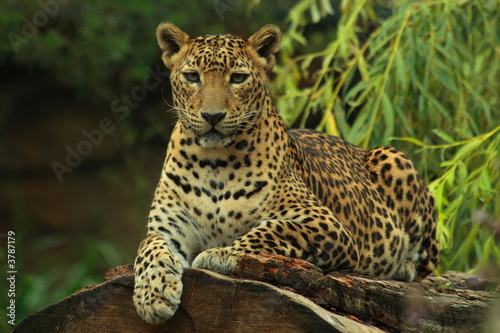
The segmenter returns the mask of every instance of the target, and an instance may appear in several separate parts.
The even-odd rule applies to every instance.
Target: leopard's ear
[[[162,52],[162,59],[167,68],[172,69],[176,63],[176,59],[183,46],[188,44],[190,39],[188,35],[171,22],[162,22],[158,27],[156,31],[156,35],[158,43]]]
[[[272,24],[268,24],[263,27],[251,36],[247,41],[248,45],[256,51],[258,56],[263,60],[263,66],[266,73],[270,71],[273,67],[276,62],[276,59],[278,55],[281,42],[281,33],[280,29],[276,26]]]

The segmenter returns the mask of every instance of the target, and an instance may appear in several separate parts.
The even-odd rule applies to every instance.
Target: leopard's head
[[[206,35],[192,39],[175,25],[169,22],[162,22],[157,29],[157,39],[162,52],[162,60],[171,72],[171,81],[174,103],[182,126],[195,135],[199,144],[204,147],[226,147],[236,140],[238,136],[251,132],[262,115],[272,109],[267,83],[267,74],[275,64],[281,41],[281,33],[278,27],[271,25],[266,25],[246,40],[230,35]]]

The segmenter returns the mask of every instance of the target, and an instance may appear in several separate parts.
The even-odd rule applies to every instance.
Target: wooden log
[[[204,270],[194,269],[186,269],[183,278],[184,289],[180,307],[175,316],[163,324],[157,325],[150,325],[141,320],[136,313],[132,302],[133,280],[130,266],[125,266],[109,273],[106,282],[80,291],[47,308],[28,317],[17,326],[13,332],[83,332],[87,333],[100,332],[223,332],[384,332],[375,327],[364,324],[327,311],[304,297],[290,291],[280,289],[262,282],[233,278]]]
[[[239,277],[264,281],[277,285],[287,286],[321,304],[328,305],[363,320],[375,321],[403,331],[430,332],[474,332],[486,330],[488,316],[493,316],[492,307],[499,305],[499,282],[458,272],[448,272],[445,276],[428,278],[420,282],[407,282],[372,279],[350,273],[336,272],[323,276],[314,265],[300,260],[276,256],[262,256],[247,255],[237,266],[234,273]],[[500,332],[500,326],[490,327],[489,332]]]
[[[27,317],[12,332],[146,332],[365,332],[395,332],[404,331],[427,332],[500,332],[499,316],[500,310],[498,281],[473,276],[457,272],[451,272],[441,277],[432,277],[420,282],[408,282],[378,280],[341,272],[324,275],[319,268],[305,261],[278,256],[248,255],[240,261],[231,277],[199,269],[186,269],[183,278],[184,290],[179,309],[173,318],[160,325],[147,324],[139,318],[132,303],[133,281],[131,265],[122,266],[107,272],[104,284],[88,287],[39,312]]]

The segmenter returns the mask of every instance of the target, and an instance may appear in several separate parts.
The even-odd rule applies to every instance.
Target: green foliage
[[[500,125],[489,132],[466,140],[436,145],[427,145],[416,142],[428,150],[439,150],[442,156],[450,155],[440,164],[443,171],[430,185],[430,189],[435,195],[439,212],[438,228],[441,245],[445,250],[441,265],[445,269],[453,269],[465,271],[472,271],[492,265],[498,269],[500,260],[500,248],[498,240],[498,229],[500,225],[498,218],[500,216],[499,177],[500,162],[499,158],[500,136]],[[451,149],[453,153],[447,154]]]
[[[10,193],[13,209],[13,222],[15,233],[15,269],[17,273],[15,283],[15,298],[16,314],[16,323],[33,313],[59,301],[74,292],[90,284],[100,283],[103,279],[103,273],[109,268],[127,263],[123,250],[113,242],[94,237],[81,237],[54,233],[43,235],[37,234],[37,228],[28,225],[25,213],[18,188],[9,182],[5,182],[6,188]],[[0,318],[0,332],[9,331],[13,328],[7,322],[8,317]],[[7,295],[7,269],[0,274],[1,278],[0,287]],[[5,297],[0,298],[0,306],[5,309],[11,298]],[[6,251],[0,251],[0,262],[7,262]],[[65,253],[61,248],[73,249]],[[35,239],[31,242],[27,242],[26,239]]]
[[[317,128],[342,137],[365,148],[386,144],[390,144],[409,152],[433,192],[439,208],[438,235],[443,252],[439,272],[451,269],[465,271],[478,269],[493,263],[500,266],[500,251],[498,229],[500,225],[499,170],[500,129],[499,124],[500,92],[500,6],[497,1],[477,0],[448,1],[444,0],[415,2],[410,0],[394,2],[392,8],[385,8],[374,1],[345,1],[340,9],[342,13],[337,28],[330,33],[318,33],[329,41],[322,50],[297,55],[297,50],[303,49],[308,40],[316,40],[304,36],[305,27],[331,15],[333,10],[322,1],[302,0],[288,13],[289,27],[284,39],[283,60],[276,69],[275,88],[279,107],[288,123],[303,126],[314,116],[321,115],[321,120],[316,123]]]
[[[160,63],[159,50],[156,42],[155,31],[159,23],[166,20],[172,21],[194,36],[207,33],[207,25],[212,33],[228,32],[228,26],[239,27],[232,29],[236,34],[241,31],[240,25],[248,12],[246,4],[233,1],[205,1],[191,2],[142,0],[104,1],[53,1],[5,0],[0,3],[0,28],[5,38],[0,39],[0,63],[10,62],[31,69],[41,69],[57,78],[59,82],[75,90],[78,95],[92,101],[112,101],[121,93],[129,90],[147,75],[147,65]],[[260,20],[273,20],[279,13],[269,13],[264,6],[253,5],[253,10]],[[246,17],[250,24],[244,28],[259,29],[259,22]]]
[[[117,75],[121,76],[120,84],[122,89],[133,81],[146,76],[144,60],[151,59],[156,49],[154,44],[138,37],[154,30],[156,23],[162,19],[160,15],[150,20],[142,20],[137,24],[127,24],[135,18],[148,15],[152,12],[152,3],[144,2],[140,5],[135,1],[128,0],[118,3],[90,1],[74,3],[59,4],[53,15],[51,10],[44,9],[38,2],[32,1],[7,1],[4,5],[0,20],[6,23],[3,28],[10,32],[11,40],[4,38],[0,44],[1,56],[28,67],[38,67],[50,72],[66,85],[75,88],[84,96],[93,95],[98,98],[110,98],[114,90],[113,85]],[[136,66],[128,66],[130,62]]]
[[[49,235],[40,238],[33,246],[36,253],[49,253],[68,242],[72,242],[76,248],[81,250],[80,255],[73,253],[71,257],[68,253],[59,255],[51,260],[43,259],[35,264],[40,267],[43,274],[23,272],[23,267],[19,267],[22,276],[17,287],[18,295],[16,299],[17,307],[17,322],[32,313],[48,305],[53,304],[85,286],[101,282],[103,278],[103,273],[110,267],[125,264],[123,251],[117,248],[116,244],[99,239],[80,239],[76,241],[62,235]]]

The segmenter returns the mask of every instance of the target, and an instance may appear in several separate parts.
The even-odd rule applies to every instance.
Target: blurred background
[[[100,283],[107,268],[132,262],[139,244],[146,232],[146,220],[175,116],[167,105],[172,103],[167,70],[161,62],[154,31],[159,23],[169,19],[193,37],[208,33],[230,33],[246,38],[268,22],[278,25],[284,33],[279,63],[270,75],[274,101],[289,126],[314,128],[334,134],[365,148],[391,144],[409,154],[434,194],[440,210],[438,236],[444,253],[437,275],[451,269],[498,277],[500,258],[500,159],[500,6],[498,1],[475,0],[419,2],[409,1],[346,0],[335,2],[324,0],[279,1],[221,0],[193,2],[137,0],[112,1],[28,0],[4,0],[0,5],[0,216],[1,266],[7,263],[7,232],[15,232],[16,322],[89,284]],[[6,269],[2,269],[1,290],[6,290]],[[13,328],[0,318],[0,330]],[[7,306],[8,298],[1,296],[0,307]]]

